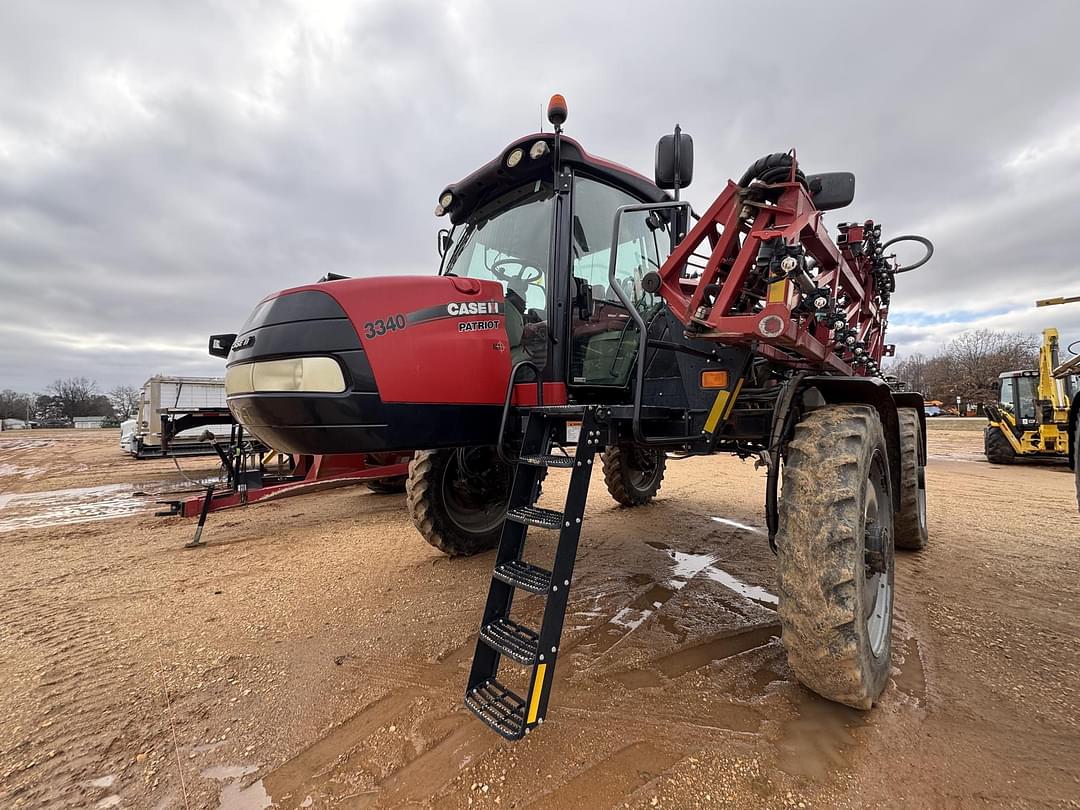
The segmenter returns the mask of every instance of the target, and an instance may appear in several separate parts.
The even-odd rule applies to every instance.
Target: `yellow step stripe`
[[[537,667],[533,685],[527,721],[528,724],[534,723],[537,717],[539,704],[542,691],[547,664],[541,662]]]
[[[725,390],[719,391],[705,423],[705,431],[713,434],[721,420],[726,420],[730,413],[741,390],[743,379],[739,378],[736,383],[734,391],[730,392]]]

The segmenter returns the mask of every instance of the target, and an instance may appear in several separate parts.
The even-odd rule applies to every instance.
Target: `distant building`
[[[76,429],[93,429],[102,428],[107,418],[106,416],[78,416],[73,418],[73,424]]]
[[[29,428],[30,424],[24,420],[13,418],[7,418],[0,421],[0,430],[20,430]]]

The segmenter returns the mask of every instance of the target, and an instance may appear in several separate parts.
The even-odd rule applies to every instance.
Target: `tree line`
[[[25,393],[7,389],[0,391],[0,419],[12,418],[35,421],[57,420],[68,421],[77,416],[103,416],[111,418],[125,419],[137,409],[141,393],[140,389],[130,386],[118,386],[106,392],[101,392],[96,381],[81,376],[56,380],[41,393]]]
[[[922,393],[926,400],[938,400],[952,405],[959,396],[963,403],[973,404],[998,401],[998,377],[1002,372],[1037,368],[1040,338],[1026,333],[981,329],[962,333],[941,347],[938,353],[930,357],[917,353],[890,365],[885,372],[907,383],[911,389]]]

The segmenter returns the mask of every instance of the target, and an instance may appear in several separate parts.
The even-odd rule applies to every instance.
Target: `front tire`
[[[919,462],[923,452],[923,438],[918,411],[910,408],[899,408],[898,412],[900,443],[901,478],[899,484],[900,508],[894,515],[895,547],[907,550],[919,550],[925,548],[928,540],[928,530],[925,475],[925,466]]]
[[[1015,450],[1003,433],[1004,428],[992,426],[988,426],[985,430],[984,437],[984,451],[990,463],[1002,465],[1014,463],[1016,456]]]
[[[499,541],[509,493],[511,471],[497,457],[494,448],[418,450],[410,463],[405,492],[408,511],[417,529],[427,542],[449,556],[467,556],[494,548]]]
[[[887,449],[879,416],[874,408],[861,405],[835,405],[814,410],[798,425],[787,449],[778,535],[779,614],[790,665],[802,683],[825,698],[860,709],[869,709],[884,690],[890,671],[894,567],[893,508]]]
[[[632,507],[648,503],[656,496],[662,484],[666,468],[666,456],[662,450],[651,448],[643,448],[632,445],[616,445],[607,448],[602,455],[602,461],[605,483],[609,492],[615,501],[623,506]]]

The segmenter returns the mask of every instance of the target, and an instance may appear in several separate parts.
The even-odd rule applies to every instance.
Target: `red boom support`
[[[839,246],[831,240],[804,181],[796,178],[797,165],[793,159],[790,181],[770,185],[754,184],[744,188],[730,182],[660,269],[660,292],[676,316],[698,337],[714,338],[729,345],[755,344],[758,352],[778,362],[801,368],[827,368],[843,374],[877,374],[882,356],[890,356],[894,347],[884,344],[891,279],[878,246],[880,227],[869,221],[860,225],[842,225]]]

